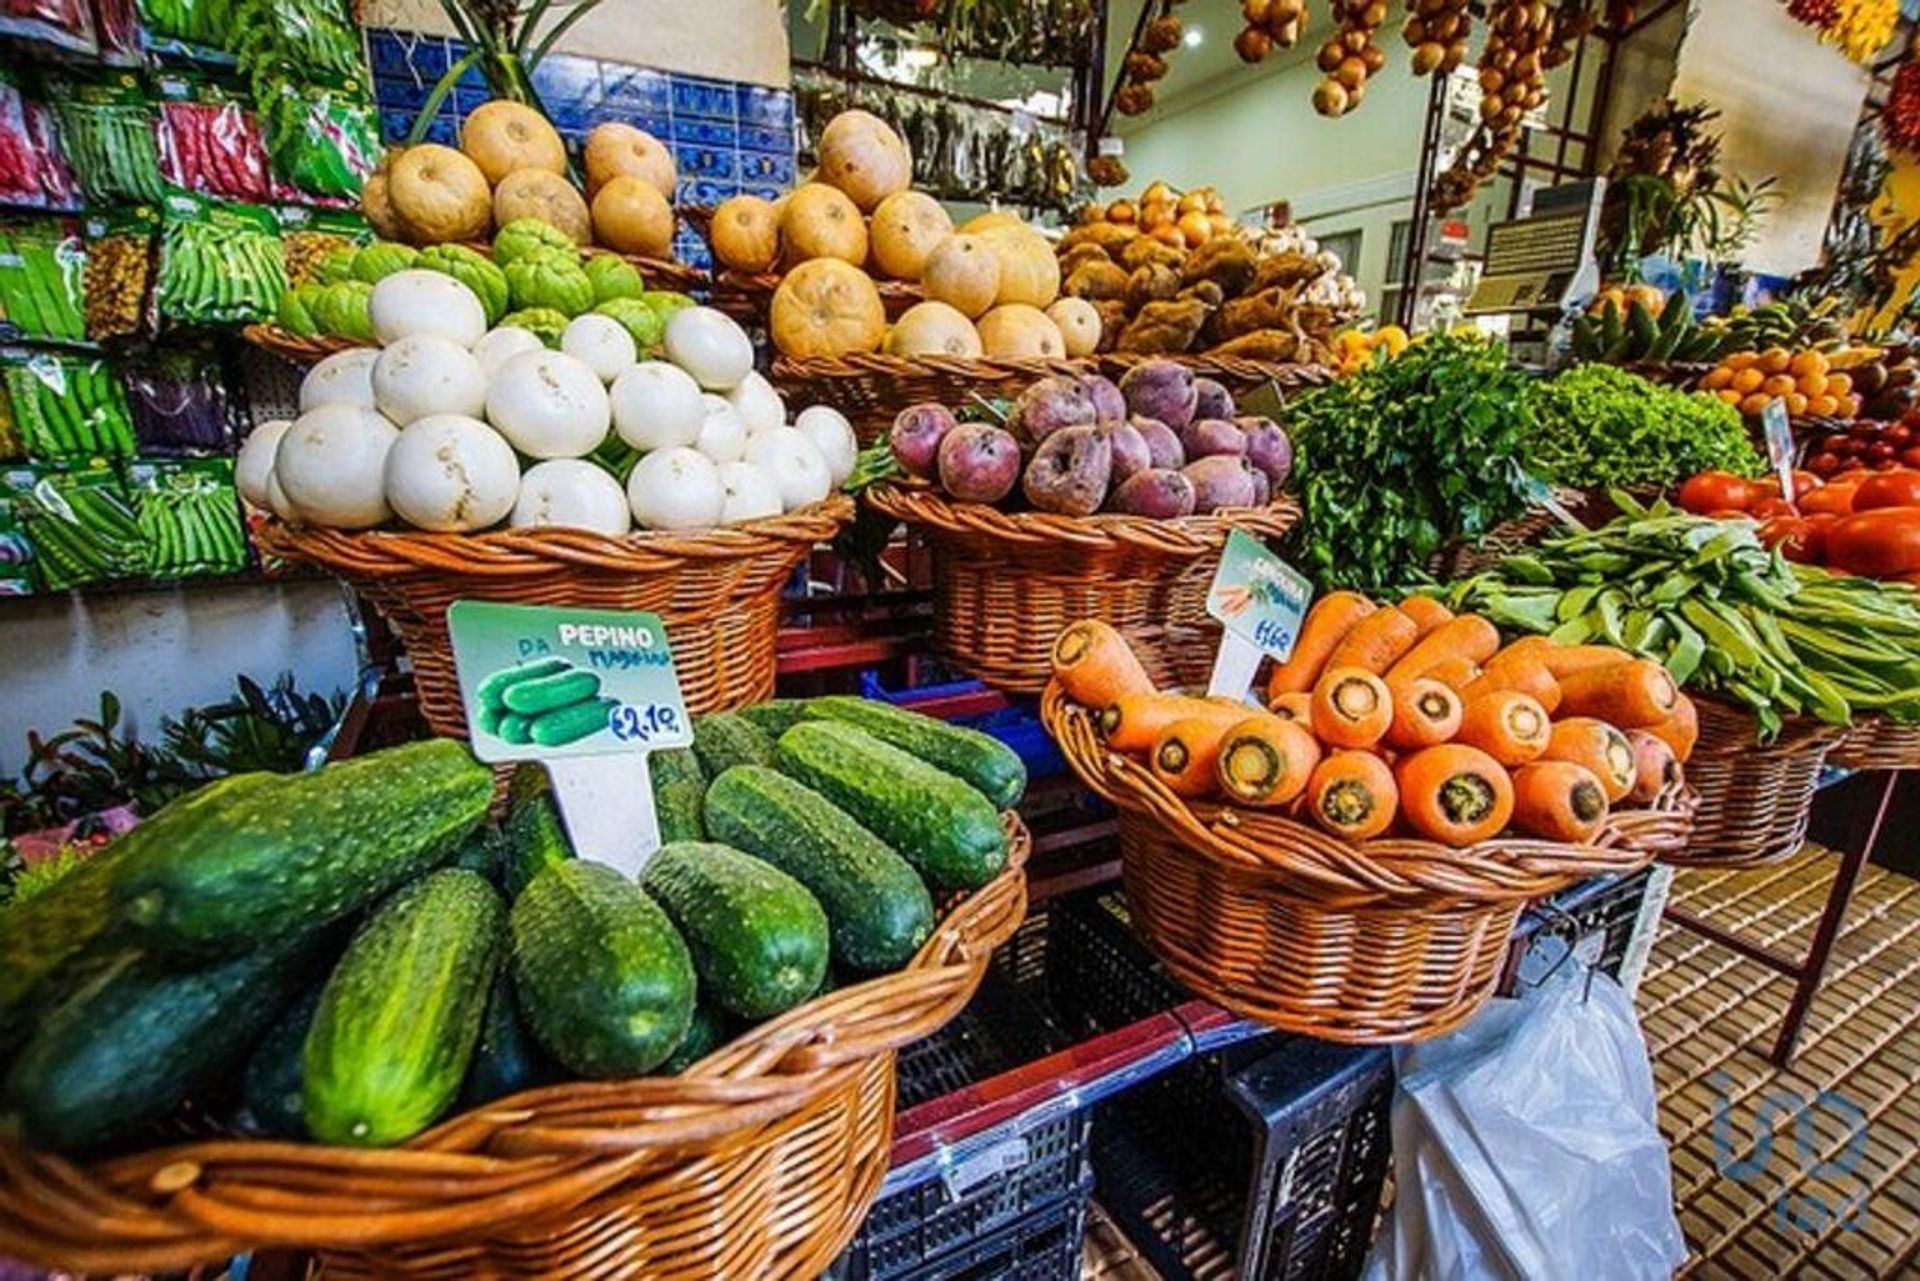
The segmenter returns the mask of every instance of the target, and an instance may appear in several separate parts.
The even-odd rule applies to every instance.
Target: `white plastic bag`
[[[1514,1000],[1498,1000],[1456,1033],[1395,1052],[1399,1082],[1392,1114],[1396,1190],[1394,1205],[1372,1250],[1366,1281],[1578,1281],[1581,1277],[1623,1281],[1670,1277],[1688,1254],[1672,1205],[1668,1148],[1656,1125],[1652,1070],[1631,1000],[1613,979],[1570,965],[1540,988]]]

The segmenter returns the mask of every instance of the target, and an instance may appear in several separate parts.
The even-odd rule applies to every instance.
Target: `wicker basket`
[[[1847,731],[1828,753],[1825,763],[1840,768],[1862,771],[1891,771],[1920,769],[1920,724],[1901,724],[1880,716],[1867,716]]]
[[[1259,509],[1236,509],[1170,521],[1109,514],[1075,518],[1036,512],[1006,513],[987,505],[953,502],[926,486],[883,482],[867,491],[866,500],[881,513],[923,528],[934,551],[934,648],[948,663],[1008,692],[1039,693],[1049,680],[1051,646],[1062,629],[1079,618],[1101,618],[1128,635],[1158,680],[1179,685],[1204,679],[1218,644],[1219,628],[1205,612],[1206,595],[1229,531],[1236,528],[1270,538],[1287,532],[1299,512],[1289,497]]]
[[[1662,860],[1680,866],[1735,868],[1759,866],[1789,857],[1801,848],[1807,831],[1810,809],[1822,764],[1844,731],[1807,717],[1789,720],[1772,744],[1758,744],[1756,723],[1750,714],[1710,699],[1696,699],[1700,725],[1699,738],[1685,768],[1689,783],[1701,796],[1692,841],[1683,852],[1662,854]]]
[[[931,401],[958,407],[975,398],[1012,398],[1032,382],[1051,375],[1076,375],[1094,372],[1093,362],[1073,359],[1007,359],[855,354],[839,358],[779,359],[774,362],[772,381],[792,401],[802,404],[827,404],[846,414],[863,446],[885,436],[898,412],[911,405]]]
[[[215,1139],[83,1164],[27,1150],[0,1138],[0,1254],[91,1274],[170,1272],[264,1246],[318,1250],[327,1275],[464,1280],[477,1278],[815,1277],[840,1253],[863,1219],[890,1162],[896,1049],[938,1030],[970,1000],[995,949],[1025,916],[1027,834],[1010,814],[1011,856],[998,879],[956,904],[907,969],[826,995],[746,1033],[678,1076],[561,1085],[523,1093],[449,1120],[399,1149],[353,1149],[281,1142]]]
[[[1117,382],[1135,365],[1151,360],[1172,360],[1192,370],[1196,377],[1206,377],[1222,384],[1237,399],[1271,383],[1285,393],[1333,382],[1336,376],[1334,369],[1318,364],[1262,361],[1230,356],[1218,356],[1201,353],[1166,357],[1118,353],[1104,353],[1098,357],[1099,371]]]
[[[1415,839],[1381,839],[1357,847],[1279,814],[1182,801],[1141,765],[1100,745],[1087,710],[1073,705],[1053,683],[1042,700],[1042,717],[1078,776],[1118,808],[1124,883],[1136,922],[1171,972],[1196,993],[1234,1012],[1288,1031],[1351,1044],[1414,1040],[1443,1033],[1469,1018],[1493,992],[1518,913],[1527,902],[1595,874],[1631,872],[1686,835],[1691,798],[1679,793],[1665,799],[1666,813],[1619,813],[1595,845],[1575,846],[1508,838],[1458,850]]]
[[[330,336],[303,337],[276,325],[249,324],[241,331],[246,340],[261,349],[297,365],[311,365],[337,352],[373,345],[347,338]]]
[[[262,553],[321,568],[348,582],[383,614],[401,636],[412,664],[422,710],[436,734],[468,737],[446,624],[447,606],[460,599],[655,612],[664,622],[688,710],[697,716],[769,698],[773,691],[780,592],[791,572],[817,543],[831,539],[852,513],[851,499],[837,495],[824,502],[783,516],[695,534],[638,533],[616,538],[576,529],[517,529],[468,535],[299,529],[269,519],[255,531]]]

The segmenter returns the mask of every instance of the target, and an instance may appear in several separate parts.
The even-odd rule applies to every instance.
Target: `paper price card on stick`
[[[1208,690],[1210,695],[1245,698],[1263,654],[1283,662],[1292,652],[1313,591],[1310,581],[1251,535],[1241,530],[1232,530],[1208,594],[1207,613],[1222,623],[1225,632]]]
[[[663,625],[655,614],[461,601],[449,607],[448,622],[473,752],[486,763],[538,761],[547,767],[561,814],[577,854],[636,874],[659,843],[647,759],[652,751],[690,745],[692,729]]]

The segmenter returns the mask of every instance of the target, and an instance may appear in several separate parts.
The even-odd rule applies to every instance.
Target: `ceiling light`
[[[1187,29],[1182,38],[1182,42],[1185,47],[1192,48],[1199,46],[1203,42],[1204,36],[1204,29],[1195,25]]]

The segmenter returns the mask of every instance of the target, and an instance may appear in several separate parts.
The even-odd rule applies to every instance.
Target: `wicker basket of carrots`
[[[1266,708],[1155,688],[1121,634],[1092,619],[1070,626],[1058,640],[1041,713],[1077,774],[1119,809],[1124,882],[1136,922],[1175,976],[1205,998],[1281,1029],[1354,1044],[1414,1040],[1440,1034],[1470,1017],[1493,991],[1516,917],[1526,903],[1595,874],[1628,872],[1687,843],[1693,809],[1679,756],[1656,731],[1685,697],[1646,668],[1536,639],[1504,647],[1493,624],[1420,598],[1384,607],[1351,593],[1331,593],[1310,610],[1293,654],[1266,682]]]

